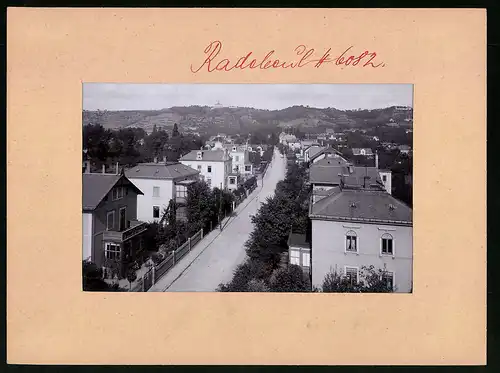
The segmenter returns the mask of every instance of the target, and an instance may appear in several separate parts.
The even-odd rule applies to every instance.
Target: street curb
[[[169,285],[162,290],[162,292],[164,292],[176,282],[184,273],[196,260],[219,236],[223,231],[224,230],[219,230],[218,232],[212,240],[206,245],[204,249],[200,251],[200,253],[193,258],[193,259],[180,273]],[[243,211],[253,200],[257,198],[258,194],[255,195],[255,196],[250,199],[249,200],[242,208],[240,212],[244,212]],[[235,219],[228,219],[228,222],[223,226],[225,227],[229,226],[234,220],[239,217],[238,213],[235,218]],[[262,187],[261,185],[261,189],[262,191]]]

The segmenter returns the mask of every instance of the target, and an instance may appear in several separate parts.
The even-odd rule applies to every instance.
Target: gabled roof
[[[115,185],[120,181],[130,185],[138,194],[144,194],[124,175],[93,173],[84,173],[82,176],[82,206],[84,211],[91,211],[95,209]]]
[[[400,225],[412,225],[412,209],[405,204],[384,191],[345,189],[339,187],[335,187],[328,196],[311,205],[309,215],[311,219],[345,221],[354,221],[372,223],[380,223]]]
[[[325,148],[318,145],[310,145],[312,146],[308,146],[305,150],[305,152],[308,152],[310,158],[314,156],[324,149],[326,149]]]
[[[204,154],[201,161],[226,161],[230,159],[226,157],[224,150],[217,149],[215,150],[206,150],[200,151]],[[197,160],[197,153],[201,150],[194,150],[180,158],[180,161],[199,161],[201,160]]]
[[[177,162],[175,163],[143,163],[125,171],[126,176],[131,179],[135,178],[150,179],[178,179],[199,174],[199,171]]]
[[[318,152],[313,156],[310,156],[310,161],[312,161],[320,156],[324,154],[336,154],[342,157],[342,153],[336,149],[335,149],[331,147],[324,147],[323,149]]]

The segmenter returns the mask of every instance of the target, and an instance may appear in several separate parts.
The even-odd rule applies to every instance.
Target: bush
[[[311,285],[309,280],[300,267],[296,265],[289,265],[284,268],[280,268],[274,271],[270,279],[270,290],[276,292],[311,292]]]
[[[384,280],[385,270],[380,269],[376,270],[372,264],[370,267],[362,266],[359,275],[359,280],[357,283],[335,270],[328,273],[325,277],[322,286],[322,292],[352,292],[375,293],[389,293],[394,291],[394,289],[389,287]]]

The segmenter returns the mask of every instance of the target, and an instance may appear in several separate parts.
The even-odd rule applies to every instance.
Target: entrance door
[[[126,228],[126,208],[124,207],[119,210],[119,229],[120,231],[124,231]]]

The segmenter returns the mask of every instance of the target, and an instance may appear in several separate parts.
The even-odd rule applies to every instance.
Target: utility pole
[[[222,232],[222,184],[221,182],[221,187],[219,197],[219,217],[220,229]]]

